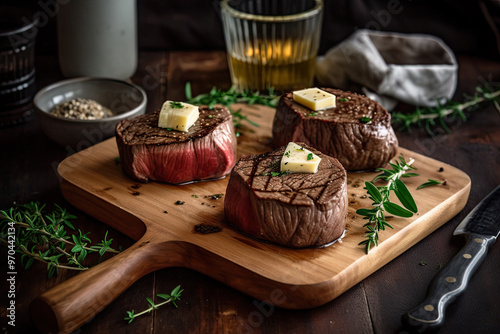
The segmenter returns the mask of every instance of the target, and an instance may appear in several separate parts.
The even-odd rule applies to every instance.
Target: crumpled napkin
[[[352,83],[362,85],[364,94],[377,101],[388,110],[392,110],[399,101],[419,106],[431,107],[437,105],[439,101],[451,99],[456,89],[458,64],[452,51],[442,40],[434,36],[419,34],[406,34],[365,30],[358,30],[344,41],[331,49],[323,57],[319,57],[316,66],[316,76],[319,84],[344,89],[348,89]]]

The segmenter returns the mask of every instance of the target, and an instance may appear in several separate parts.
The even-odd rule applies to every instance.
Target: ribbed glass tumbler
[[[314,79],[316,55],[318,51],[321,29],[323,4],[321,0],[221,0],[221,10],[225,39],[232,82],[241,90],[257,90],[262,91],[272,88],[278,91],[286,91],[311,87]]]
[[[35,52],[34,46],[37,33],[37,27],[38,21],[30,11],[21,7],[12,6],[12,7],[0,5],[0,128],[22,123],[33,118],[33,114],[31,102],[35,91],[35,68],[34,64]]]

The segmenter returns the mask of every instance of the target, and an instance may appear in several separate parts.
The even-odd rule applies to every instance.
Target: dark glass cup
[[[34,48],[37,31],[37,20],[33,18],[33,13],[25,9],[17,7],[0,6],[0,127],[8,126],[24,122],[32,118],[33,113],[31,103],[33,97],[35,93],[35,81]]]

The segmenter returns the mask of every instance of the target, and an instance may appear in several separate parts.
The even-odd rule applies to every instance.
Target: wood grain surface
[[[271,296],[276,303],[267,304],[197,271],[183,267],[170,267],[147,274],[127,289],[101,312],[97,312],[74,333],[106,334],[111,333],[249,333],[255,334],[280,333],[405,333],[400,317],[424,299],[429,283],[435,275],[464,245],[463,237],[451,235],[455,228],[478,202],[500,183],[498,168],[500,155],[500,118],[493,105],[468,113],[468,122],[456,121],[450,123],[450,134],[436,126],[433,138],[422,129],[396,132],[401,146],[459,168],[471,177],[471,189],[469,199],[464,209],[449,221],[409,249],[327,304],[312,309],[296,310],[278,307],[283,296]],[[97,242],[107,233],[113,247],[130,248],[144,232],[146,227],[133,223],[135,218],[125,213],[122,217],[132,238],[77,209],[63,198],[57,167],[60,162],[75,152],[53,144],[42,132],[39,121],[34,121],[0,130],[0,152],[4,153],[0,167],[0,208],[7,209],[17,204],[39,201],[51,208],[58,203],[77,217],[72,223]],[[132,80],[148,92],[148,112],[157,109],[165,99],[181,100],[185,98],[183,85],[189,81],[195,95],[207,92],[214,86],[227,90],[231,85],[226,55],[223,51],[143,51],[139,53],[138,69]],[[446,322],[439,333],[497,333],[500,326],[500,290],[497,283],[500,272],[500,247],[497,241],[471,280],[466,292],[447,309]],[[7,324],[7,284],[1,284],[0,325],[2,333],[30,334],[38,332],[30,316],[29,307],[37,296],[80,274],[76,271],[60,270],[57,277],[48,278],[46,265],[38,262],[28,269],[23,269],[19,255],[16,259],[16,327]],[[465,93],[471,95],[479,82],[500,82],[500,61],[457,54],[459,74],[455,101],[462,101]],[[127,310],[141,311],[148,307],[146,296],[158,302],[157,294],[169,293],[179,283],[184,290],[177,308],[166,306],[138,318],[130,324],[123,320]],[[39,88],[64,79],[58,69],[57,54],[38,54],[36,58],[37,84]],[[0,265],[4,270],[1,276],[4,283],[7,278],[6,248],[2,246]],[[105,214],[110,216],[126,212],[118,209]],[[90,257],[87,265],[97,264],[97,258]]]
[[[69,332],[83,324],[90,316],[113,300],[136,280],[152,271],[171,266],[187,267],[212,277],[260,300],[280,299],[279,307],[301,309],[317,307],[332,300],[396,257],[453,217],[465,206],[470,188],[470,177],[456,168],[402,148],[397,152],[408,159],[412,158],[420,176],[407,179],[407,185],[412,191],[420,212],[411,218],[392,217],[387,220],[394,228],[381,233],[380,244],[367,255],[359,244],[365,233],[364,220],[354,212],[361,207],[369,207],[371,202],[365,195],[364,182],[371,180],[378,173],[348,173],[348,197],[349,205],[346,235],[342,240],[328,247],[317,249],[290,249],[246,237],[227,224],[224,219],[222,199],[211,199],[209,195],[225,193],[228,178],[216,181],[202,182],[179,186],[156,182],[140,184],[125,175],[115,160],[118,155],[114,137],[65,159],[57,168],[63,180],[62,191],[67,200],[80,209],[137,240],[136,244],[125,252],[43,294],[35,303],[36,315],[44,314],[44,305],[50,306],[57,320],[57,331]],[[275,109],[259,106],[235,105],[246,115],[261,126],[244,129],[238,140],[238,155],[262,153],[271,150],[271,127]],[[194,233],[195,225],[201,223],[219,227],[222,232],[210,234]],[[417,186],[430,178],[449,181],[445,184],[415,191]],[[46,318],[35,317],[41,328],[48,323]],[[54,325],[49,325],[48,331],[54,331]],[[184,205],[174,205],[179,200]]]

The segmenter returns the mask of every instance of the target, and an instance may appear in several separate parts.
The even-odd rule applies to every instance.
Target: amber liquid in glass
[[[300,41],[293,41],[266,43],[260,41],[256,48],[249,47],[235,48],[235,50],[243,51],[241,55],[237,55],[234,51],[229,57],[230,68],[233,83],[240,89],[258,90],[260,91],[267,90],[271,87],[278,91],[285,91],[295,89],[301,89],[311,87],[313,83],[315,68],[316,55],[304,55]]]

